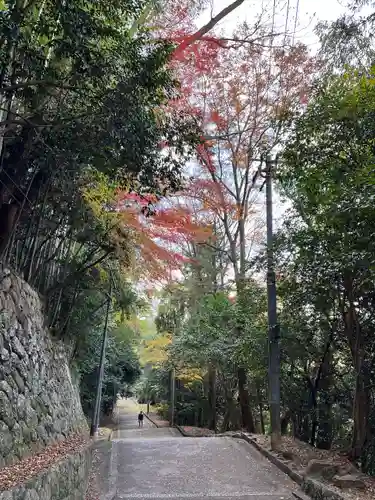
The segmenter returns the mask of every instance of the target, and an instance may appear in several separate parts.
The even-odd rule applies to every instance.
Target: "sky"
[[[318,46],[318,42],[317,38],[313,33],[313,29],[316,23],[323,20],[332,21],[336,19],[347,10],[345,6],[346,0],[288,0],[276,0],[276,26],[284,28],[286,15],[286,7],[289,3],[290,8],[288,25],[291,31],[294,27],[295,17],[298,5],[298,18],[296,39],[304,43],[312,48]],[[221,22],[220,27],[227,32],[231,32],[239,21],[246,21],[250,22],[259,11],[263,8],[271,13],[273,6],[273,0],[246,0],[243,4],[230,14]],[[231,4],[233,0],[211,0],[214,15],[221,11],[222,9]],[[208,9],[201,17],[199,21],[207,21],[211,14],[211,9]]]

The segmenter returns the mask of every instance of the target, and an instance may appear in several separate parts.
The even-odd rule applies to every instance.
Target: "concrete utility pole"
[[[276,278],[274,265],[273,242],[273,204],[272,181],[272,171],[276,164],[276,161],[271,159],[267,154],[266,161],[265,179],[266,189],[267,236],[267,283],[268,305],[269,348],[269,399],[271,430],[271,447],[274,451],[279,446],[281,437],[280,410],[280,329],[277,320],[277,309]]]
[[[99,425],[102,393],[102,387],[104,372],[105,356],[108,333],[108,322],[111,303],[112,287],[112,282],[110,281],[110,288],[107,301],[107,305],[104,328],[103,332],[101,352],[100,360],[99,365],[99,374],[96,393],[95,405],[91,427],[90,431],[90,435],[97,437]],[[110,276],[110,280],[113,278]]]

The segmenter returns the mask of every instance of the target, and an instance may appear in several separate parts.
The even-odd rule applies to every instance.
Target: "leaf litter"
[[[4,491],[23,484],[33,477],[37,475],[42,471],[48,468],[55,463],[62,460],[69,455],[78,453],[82,451],[89,445],[90,441],[87,435],[77,434],[73,434],[67,438],[54,444],[48,446],[40,452],[25,458],[14,464],[0,469],[0,491]]]
[[[281,442],[279,452],[280,458],[284,459],[288,459],[290,467],[301,473],[308,464],[310,460],[325,460],[344,465],[349,462],[345,455],[338,450],[321,450],[313,447],[307,443],[298,440],[288,436],[283,436]],[[339,488],[328,482],[330,488],[347,500],[375,500],[375,479],[358,471],[362,479],[366,485],[366,489],[362,491],[357,489],[345,490]],[[249,434],[250,437],[256,441],[259,446],[271,451],[270,437],[262,434]]]

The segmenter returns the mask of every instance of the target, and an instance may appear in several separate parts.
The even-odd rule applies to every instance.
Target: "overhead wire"
[[[269,52],[270,50],[269,57],[269,65],[267,81],[267,86],[266,97],[268,101],[270,91],[271,83],[272,70],[273,50],[274,47],[273,42],[273,36],[270,37]],[[290,12],[291,8],[290,4],[290,0],[287,0],[286,9],[286,16],[284,32],[284,40],[281,47],[285,47],[286,43],[287,36],[287,32],[289,23]],[[271,35],[274,33],[276,16],[276,0],[273,0],[272,18],[271,27]],[[277,92],[279,98],[281,92],[281,87],[282,83],[281,79],[282,75],[281,76],[281,72],[279,77],[280,81],[279,88]]]
[[[290,0],[287,0],[287,7],[286,16],[285,25],[284,36],[284,40],[283,44],[285,47],[287,35],[289,22],[290,3]]]
[[[300,4],[300,0],[296,0],[296,12],[295,16],[293,33],[292,40],[292,45],[294,45],[295,37],[297,28],[299,12]]]
[[[272,20],[271,25],[271,30],[269,48],[269,64],[267,82],[267,98],[269,89],[272,68],[273,38],[274,30],[275,26],[276,6],[276,0],[273,0]]]

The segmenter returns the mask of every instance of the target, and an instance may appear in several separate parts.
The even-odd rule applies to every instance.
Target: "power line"
[[[299,14],[300,0],[297,0],[296,7],[296,12],[295,16],[294,27],[292,39],[292,45],[294,45],[296,30],[297,30],[298,16]]]
[[[284,40],[283,44],[285,47],[286,42],[288,26],[289,22],[290,4],[290,0],[287,0],[287,5],[286,16],[285,27]]]

